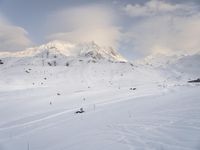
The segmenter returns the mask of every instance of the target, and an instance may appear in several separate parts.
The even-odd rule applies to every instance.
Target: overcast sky
[[[104,46],[112,46],[122,53],[126,57],[133,59],[143,57],[153,53],[163,53],[167,54],[180,53],[192,53],[200,51],[200,0],[109,0],[27,0],[0,0],[0,51],[14,51],[21,50],[27,47],[33,46],[45,43],[52,40],[65,40],[73,43],[82,42],[94,41],[98,44]]]

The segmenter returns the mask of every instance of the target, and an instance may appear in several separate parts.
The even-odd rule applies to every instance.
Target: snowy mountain
[[[163,74],[166,78],[172,78],[188,80],[190,79],[199,78],[200,76],[200,68],[199,70],[200,62],[200,53],[194,53],[196,54],[186,55],[173,55],[155,54],[151,55],[146,57],[146,58],[139,61],[137,63],[141,65],[148,66],[151,68],[156,70]]]
[[[31,48],[25,49],[27,50],[12,53],[4,52],[0,52],[0,57],[4,63],[5,62],[14,61],[15,64],[26,65],[40,65],[44,66],[47,65],[51,66],[62,65],[67,65],[69,62],[74,61],[87,61],[92,62],[101,61],[122,62],[126,62],[126,59],[121,56],[117,51],[110,47],[102,47],[98,46],[95,42],[85,43],[76,44],[72,44],[61,41],[53,41],[46,44],[37,47]]]

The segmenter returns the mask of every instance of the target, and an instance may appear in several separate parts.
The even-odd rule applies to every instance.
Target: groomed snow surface
[[[183,81],[175,81],[167,80],[152,69],[144,66],[134,66],[127,63],[111,63],[107,64],[101,63],[91,63],[83,65],[47,67],[31,66],[19,66],[7,68],[1,66],[0,84],[0,150],[200,150],[200,100],[199,96],[200,86],[197,84],[189,84]],[[74,113],[82,107],[85,113],[76,114]]]

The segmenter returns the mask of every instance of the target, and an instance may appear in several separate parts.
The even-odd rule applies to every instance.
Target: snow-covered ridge
[[[181,66],[189,67],[190,66],[199,65],[200,61],[200,53],[190,54],[173,55],[168,55],[162,54],[156,53],[158,54],[153,54],[146,57],[145,58],[138,61],[136,62],[140,64],[152,66],[152,67],[157,68],[163,67],[176,65]]]
[[[162,72],[165,76],[170,77],[183,78],[187,79],[187,80],[195,78],[193,79],[199,78],[200,70],[199,68],[200,64],[200,53],[198,52],[194,54],[171,55],[157,54],[150,55],[143,59],[137,62],[137,63],[142,65],[149,66],[150,68],[158,70],[160,72]]]
[[[117,51],[110,47],[102,47],[98,46],[95,42],[83,43],[77,44],[73,44],[62,41],[53,41],[48,43],[37,47],[29,48],[25,50],[17,52],[1,52],[0,55],[1,58],[10,57],[18,57],[16,58],[25,57],[43,56],[46,54],[47,58],[50,55],[61,55],[64,57],[90,57],[94,59],[104,59],[114,61],[126,61],[126,59],[121,56]]]

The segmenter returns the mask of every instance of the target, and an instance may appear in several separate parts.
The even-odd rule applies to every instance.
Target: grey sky
[[[0,30],[2,30],[2,35],[0,32],[0,41],[3,46],[0,46],[0,50],[11,50],[9,51],[19,50],[29,46],[41,44],[50,40],[60,39],[74,41],[78,36],[80,41],[85,38],[88,40],[97,39],[97,43],[108,45],[108,43],[119,50],[122,54],[131,59],[147,55],[155,51],[161,52],[161,50],[170,52],[175,51],[179,52],[182,49],[190,49],[196,51],[197,47],[200,46],[197,42],[189,42],[182,47],[173,41],[172,36],[177,36],[177,42],[183,42],[192,37],[197,38],[199,37],[194,33],[199,33],[199,29],[195,28],[200,23],[199,10],[200,0],[192,0],[188,2],[188,0],[107,0],[26,0],[0,0]],[[179,35],[173,35],[177,32],[182,32],[183,30],[189,33],[182,33]],[[91,27],[91,34],[86,37],[82,35],[89,32]],[[159,8],[155,8],[154,5],[159,4]],[[182,22],[186,22],[185,26],[181,25]],[[18,37],[19,34],[19,40],[14,38]],[[158,9],[154,13],[154,9]],[[154,24],[156,20],[158,24]],[[192,23],[194,23],[194,28]]]

